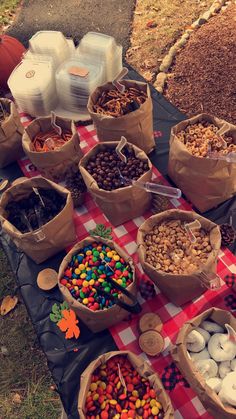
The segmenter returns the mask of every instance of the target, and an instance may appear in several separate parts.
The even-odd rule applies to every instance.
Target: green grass
[[[58,419],[60,414],[61,406],[58,395],[49,388],[53,383],[48,369],[46,363],[46,359],[38,345],[36,336],[29,318],[23,303],[18,303],[15,309],[4,317],[0,317],[0,419],[43,419],[47,418],[54,419]],[[5,295],[13,295],[15,288],[15,282],[14,277],[10,269],[5,255],[0,247],[0,302]],[[17,404],[12,399],[17,392],[21,397],[21,403]],[[2,355],[2,349],[7,351],[6,355]]]
[[[21,0],[0,0],[0,29],[2,25],[3,26],[8,25],[12,20],[15,12],[18,6],[21,2]]]

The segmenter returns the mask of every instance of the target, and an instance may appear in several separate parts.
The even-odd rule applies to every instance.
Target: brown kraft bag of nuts
[[[128,351],[113,351],[101,355],[94,361],[90,363],[81,376],[80,385],[80,389],[78,397],[78,410],[80,419],[85,419],[87,418],[85,410],[85,406],[87,394],[88,393],[91,381],[91,377],[96,369],[101,365],[105,363],[110,359],[116,356],[126,356],[136,371],[143,377],[149,381],[151,386],[156,392],[158,398],[163,408],[164,414],[163,419],[174,419],[174,413],[170,398],[165,390],[161,381],[157,373],[155,373],[147,362],[143,358],[139,357],[132,352]]]
[[[76,237],[75,229],[73,221],[73,206],[71,194],[68,190],[57,184],[41,177],[34,177],[34,178],[23,180],[13,185],[3,193],[0,202],[0,219],[3,230],[8,234],[18,248],[26,254],[38,264],[43,262],[68,246],[75,241]],[[39,229],[32,232],[22,233],[7,220],[7,216],[5,208],[9,202],[19,200],[30,195],[32,191],[32,187],[50,189],[54,189],[59,193],[66,198],[65,206],[59,214]]]
[[[96,203],[104,213],[110,222],[115,226],[122,224],[127,221],[142,215],[145,211],[149,209],[151,204],[151,194],[139,188],[133,186],[129,186],[109,191],[99,188],[95,180],[86,169],[86,166],[91,157],[104,150],[115,149],[118,143],[119,142],[107,142],[105,143],[99,143],[92,148],[81,160],[79,166],[82,175],[88,189],[88,190],[94,198]],[[151,181],[152,173],[151,167],[152,167],[151,163],[146,154],[137,147],[131,144],[127,143],[127,147],[132,147],[137,158],[148,163],[150,169],[139,178],[140,181],[146,182]]]
[[[231,134],[236,145],[236,127],[218,118],[205,114],[200,114],[189,119],[182,121],[171,129],[168,171],[169,176],[185,195],[200,212],[204,212],[215,207],[235,195],[236,191],[236,163],[232,163],[222,160],[217,160],[209,158],[192,155],[183,143],[175,137],[182,130],[183,130],[189,125],[204,121],[207,121],[215,125],[219,128],[218,134]]]
[[[203,312],[194,318],[185,323],[180,330],[176,340],[176,343],[172,350],[172,356],[179,369],[190,385],[192,389],[196,392],[203,405],[213,417],[215,419],[235,419],[236,415],[236,408],[222,403],[216,392],[207,385],[203,376],[201,375],[188,355],[186,347],[186,337],[194,328],[199,326],[203,321],[210,318],[213,321],[219,324],[223,327],[228,323],[236,332],[236,319],[229,311],[223,310],[213,307]]]
[[[60,281],[68,264],[71,260],[74,254],[76,254],[85,246],[95,242],[101,242],[106,244],[117,251],[120,256],[131,266],[133,274],[133,281],[126,289],[136,297],[137,289],[135,273],[135,269],[132,258],[127,255],[120,246],[119,246],[114,242],[110,240],[106,240],[100,237],[88,237],[75,245],[68,253],[63,260],[59,268],[58,279],[58,285],[63,297],[78,316],[87,326],[93,333],[99,332],[115,325],[129,316],[129,312],[117,305],[114,305],[108,309],[93,311],[82,304],[74,298],[66,287],[60,283]],[[122,295],[121,299],[125,302],[130,303],[129,299],[124,295]]]
[[[206,262],[203,267],[205,274],[216,274],[217,258],[221,243],[221,237],[219,228],[216,224],[192,211],[186,211],[171,209],[150,217],[139,227],[137,238],[139,260],[145,272],[171,302],[177,305],[181,305],[204,293],[206,291],[208,284],[208,280],[206,277],[205,282],[202,276],[202,272],[199,270],[192,273],[183,274],[177,274],[167,273],[162,270],[158,270],[146,261],[146,255],[145,236],[152,231],[155,226],[163,221],[178,220],[185,221],[189,223],[195,220],[199,220],[202,228],[209,232],[210,242],[212,249]]]
[[[78,164],[79,161],[83,154],[80,147],[80,138],[73,121],[64,118],[56,117],[56,124],[60,126],[63,130],[71,132],[71,139],[63,145],[60,149],[44,152],[38,152],[34,151],[33,143],[32,142],[35,136],[40,132],[46,133],[52,131],[53,129],[51,125],[51,117],[40,117],[32,121],[25,129],[22,140],[23,148],[28,157],[31,161],[44,177],[52,180],[59,181],[63,179],[64,175],[69,168]]]
[[[0,105],[0,114],[3,114],[2,109],[6,112],[6,117],[0,120],[0,168],[2,168],[24,156],[24,153],[22,147],[22,137],[24,129],[21,123],[19,114],[16,109],[15,105],[10,99],[0,98],[0,102],[2,107]]]
[[[148,155],[155,147],[155,143],[153,131],[153,116],[152,111],[153,109],[152,100],[148,84],[136,81],[128,80],[122,80],[122,83],[126,88],[133,87],[146,93],[147,97],[146,101],[136,110],[128,113],[119,117],[113,117],[104,115],[94,112],[94,108],[93,108],[102,92],[110,90],[116,90],[112,83],[108,83],[96,89],[89,98],[88,105],[88,110],[97,131],[98,139],[102,141],[120,140],[121,136],[125,136],[129,142],[135,145],[146,152]]]

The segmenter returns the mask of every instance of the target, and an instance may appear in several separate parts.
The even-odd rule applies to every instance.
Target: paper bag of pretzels
[[[52,122],[51,117],[40,117],[32,121],[25,130],[22,141],[24,151],[31,161],[43,176],[49,179],[57,181],[63,180],[65,174],[72,166],[76,166],[82,156],[82,152],[80,146],[80,138],[73,121],[64,118],[56,117],[55,123],[62,129],[62,135],[58,135],[51,125]]]
[[[153,117],[152,112],[153,106],[148,84],[141,82],[129,80],[121,80],[126,89],[124,93],[120,93],[113,85],[112,83],[108,83],[102,86],[97,88],[89,98],[88,105],[88,110],[96,128],[99,141],[109,141],[120,140],[121,136],[125,136],[129,142],[135,145],[149,154],[155,148],[155,144],[153,132]]]
[[[236,153],[236,127],[218,118],[205,114],[201,114],[181,122],[172,128],[170,139],[170,146],[168,168],[168,175],[200,212],[204,212],[215,207],[235,195],[236,191],[236,162],[227,161],[227,154]]]
[[[94,361],[90,363],[90,364],[81,375],[80,388],[78,399],[78,409],[79,415],[81,419],[85,419],[89,416],[86,415],[86,405],[87,395],[91,382],[92,376],[97,368],[104,364],[112,358],[117,357],[124,357],[128,359],[133,367],[138,373],[142,377],[146,379],[150,382],[150,386],[155,390],[157,399],[160,402],[163,409],[163,419],[174,419],[174,414],[173,409],[170,398],[166,392],[160,379],[157,373],[155,373],[147,362],[142,358],[129,351],[113,351],[101,355]],[[126,379],[121,376],[121,382],[125,384]],[[118,371],[117,376],[123,374]],[[136,417],[143,417],[142,414]],[[120,367],[121,369],[122,371],[122,364]],[[94,418],[96,414],[95,412]],[[143,411],[142,409],[139,410]]]
[[[176,305],[181,305],[203,294],[210,286],[216,272],[217,258],[221,243],[221,237],[219,228],[216,224],[192,211],[186,211],[171,209],[150,217],[139,227],[137,236],[138,252],[140,262],[145,272],[169,300]],[[183,228],[180,223],[190,224],[197,219],[200,224],[200,228],[205,230],[206,234],[200,231],[193,230],[196,240],[196,248],[189,240],[187,233],[183,232]],[[205,258],[200,262],[199,258],[202,251]]]
[[[13,185],[3,193],[0,202],[0,221],[3,229],[10,237],[17,247],[25,253],[38,264],[43,262],[74,242],[76,238],[76,234],[73,219],[73,206],[71,194],[68,190],[57,184],[41,177],[35,177],[33,178],[20,181]],[[23,233],[14,225],[8,220],[9,213],[6,209],[7,205],[10,203],[22,200],[24,198],[29,198],[33,191],[33,188],[39,188],[56,191],[65,201],[61,210],[57,215],[44,224],[42,221],[43,217],[39,207],[32,210],[31,219],[28,218],[25,209],[26,203],[22,204],[22,210],[20,214],[23,225],[28,227],[28,232]],[[42,198],[47,212],[50,211],[50,202]],[[40,226],[35,229],[32,226],[33,217],[37,219]],[[18,214],[15,214],[15,221],[18,216]]]
[[[127,221],[142,215],[145,211],[149,209],[151,204],[151,194],[142,189],[136,187],[132,185],[121,187],[111,190],[105,190],[98,186],[98,183],[92,175],[88,171],[86,168],[91,159],[95,160],[95,156],[100,152],[114,150],[118,144],[118,142],[114,142],[97,143],[81,160],[79,166],[82,175],[85,183],[89,191],[102,211],[111,223],[115,226],[122,224]],[[150,181],[152,174],[151,168],[152,166],[150,161],[144,151],[129,143],[127,143],[127,147],[134,152],[135,157],[141,161],[146,163],[149,169],[140,176],[139,180],[145,182]]]
[[[89,329],[94,333],[99,332],[115,325],[129,316],[129,312],[116,304],[109,308],[110,309],[105,308],[102,310],[93,311],[89,308],[75,299],[64,285],[60,281],[63,277],[64,272],[74,255],[79,253],[80,249],[95,242],[101,242],[116,250],[119,255],[124,259],[131,268],[133,275],[133,279],[131,283],[126,289],[135,297],[137,293],[137,289],[135,273],[135,269],[132,258],[119,246],[114,242],[100,237],[96,238],[88,237],[75,245],[68,253],[63,260],[59,268],[58,281],[59,288],[64,298],[82,321],[86,324]],[[122,300],[129,303],[126,296],[122,295]]]
[[[0,98],[0,169],[15,161],[23,157],[24,153],[22,147],[22,137],[24,129],[20,121],[20,117],[16,109],[15,105],[10,99]]]
[[[203,321],[208,320],[217,323],[224,328],[227,323],[236,331],[236,318],[228,311],[219,309],[213,307],[203,312],[194,318],[186,322],[182,327],[177,337],[175,346],[172,350],[172,356],[181,372],[192,388],[197,394],[204,406],[215,419],[232,419],[236,417],[236,408],[228,404],[222,402],[220,398],[214,390],[207,384],[205,379],[202,374],[198,371],[194,363],[188,354],[186,346],[186,339],[188,335],[194,328],[199,327]],[[232,388],[228,387],[226,392],[232,392]],[[218,351],[221,350],[219,345]]]

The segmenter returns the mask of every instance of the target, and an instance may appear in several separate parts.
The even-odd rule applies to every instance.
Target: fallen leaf
[[[12,310],[13,310],[16,305],[18,301],[18,298],[16,296],[12,297],[9,295],[3,299],[0,309],[1,315],[3,316],[7,314]]]
[[[78,321],[75,313],[73,310],[69,309],[70,310],[64,310],[61,312],[63,317],[57,324],[60,329],[62,332],[66,332],[66,339],[67,339],[74,338],[72,337],[78,338],[80,334],[80,330],[78,326],[77,327]]]
[[[20,394],[16,393],[15,393],[12,398],[13,403],[20,404],[22,403],[22,400]]]
[[[149,28],[153,28],[157,27],[157,23],[153,20],[151,20],[147,22],[146,27]]]
[[[1,346],[0,350],[2,355],[6,356],[10,355],[9,354],[8,350],[6,346]]]

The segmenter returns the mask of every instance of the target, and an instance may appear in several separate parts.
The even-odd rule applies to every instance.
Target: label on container
[[[75,67],[70,67],[68,70],[68,72],[69,74],[81,77],[85,77],[89,74],[89,70],[87,68],[74,66]]]
[[[35,73],[35,71],[33,70],[29,70],[31,71],[28,71],[25,75],[26,78],[30,78],[34,77]]]

